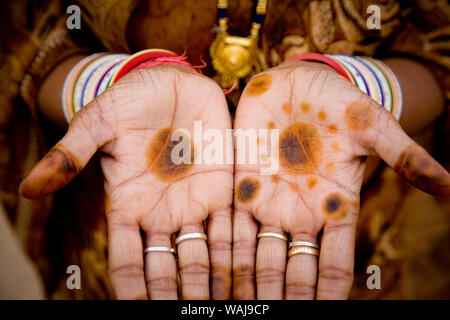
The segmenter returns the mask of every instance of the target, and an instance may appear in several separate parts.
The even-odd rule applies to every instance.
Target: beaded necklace
[[[212,60],[212,65],[219,75],[219,84],[224,88],[228,88],[236,84],[239,79],[249,75],[256,61],[258,46],[259,32],[263,23],[267,7],[268,0],[258,0],[256,7],[256,11],[251,26],[250,35],[246,37],[242,37],[230,35],[227,31],[228,27],[227,23],[228,19],[226,15],[226,10],[228,6],[228,0],[217,0],[218,16],[218,22],[217,35],[210,48],[210,53]]]

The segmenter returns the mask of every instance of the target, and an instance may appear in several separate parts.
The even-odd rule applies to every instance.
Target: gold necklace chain
[[[256,7],[256,14],[250,30],[250,35],[246,37],[233,36],[228,33],[228,19],[226,16],[226,11],[228,4],[228,0],[218,0],[217,6],[219,14],[218,27],[217,35],[210,48],[210,53],[212,60],[212,65],[217,72],[219,77],[218,82],[224,89],[233,86],[241,78],[245,77],[250,73],[256,62],[256,54],[257,56],[259,34],[267,7],[267,0],[258,0]]]

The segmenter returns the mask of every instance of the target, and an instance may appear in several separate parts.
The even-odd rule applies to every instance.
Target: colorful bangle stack
[[[400,119],[402,108],[403,99],[400,85],[394,73],[381,61],[368,57],[361,57],[341,54],[329,55],[325,55],[318,53],[305,53],[290,58],[288,61],[302,60],[303,61],[316,61],[325,63],[336,70],[340,74],[381,105],[387,110],[392,113],[397,120]]]
[[[153,66],[165,64],[177,64],[186,66],[195,70],[186,60],[186,56],[179,56],[172,52],[160,49],[144,50],[132,55],[124,54],[118,54],[96,53],[84,58],[75,65],[69,73],[64,83],[62,97],[62,105],[64,114],[67,121],[70,122],[74,115],[97,96],[100,94],[126,74],[134,70],[147,68]]]

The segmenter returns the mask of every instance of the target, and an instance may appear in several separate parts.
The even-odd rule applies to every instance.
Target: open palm
[[[235,168],[235,208],[233,241],[234,297],[245,299],[275,299],[287,298],[292,299],[335,299],[346,298],[352,285],[355,230],[359,208],[359,197],[365,166],[365,155],[378,154],[400,174],[421,189],[440,195],[448,196],[450,192],[450,178],[447,172],[405,134],[393,116],[329,67],[315,63],[303,62],[289,62],[254,77],[249,83],[240,100],[235,119],[235,129],[279,129],[279,139],[275,141],[279,159],[279,172],[269,175],[260,174],[269,155],[259,152],[259,164],[237,164]],[[256,240],[256,232],[273,232],[290,235],[292,241],[306,241],[321,244],[319,260],[313,255],[296,255],[286,260],[287,242],[276,238],[266,237]],[[237,152],[250,153],[237,147]]]
[[[102,152],[101,163],[105,178],[106,210],[108,225],[110,275],[117,297],[129,299],[142,298],[177,299],[177,264],[172,254],[163,252],[149,252],[144,259],[143,248],[159,246],[172,247],[172,235],[196,232],[205,233],[203,222],[208,218],[207,228],[209,249],[204,240],[196,239],[182,242],[178,245],[179,269],[182,297],[192,299],[206,299],[210,297],[210,274],[212,279],[212,297],[220,299],[229,297],[231,284],[231,241],[232,165],[205,165],[194,163],[201,154],[197,154],[194,142],[194,121],[200,121],[204,129],[213,128],[223,131],[231,126],[228,110],[221,90],[213,81],[185,67],[166,65],[132,72],[91,102],[75,116],[66,135],[36,166],[22,184],[20,190],[23,195],[32,198],[41,197],[58,189],[67,183],[79,172],[98,149]],[[175,146],[184,141],[186,149],[177,152],[180,162],[174,163],[172,156]],[[142,240],[140,230],[146,234]]]

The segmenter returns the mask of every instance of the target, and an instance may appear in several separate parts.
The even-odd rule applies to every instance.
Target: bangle
[[[183,65],[189,67],[194,70],[196,70],[193,66],[186,61],[185,55],[179,56],[172,52],[167,50],[161,49],[147,49],[134,54],[127,59],[123,63],[116,72],[114,76],[112,77],[110,85],[115,83],[126,74],[130,72],[135,70],[147,68],[151,66],[166,64],[176,64]]]
[[[348,80],[353,83],[354,83],[354,81],[349,72],[340,64],[331,58],[325,55],[318,53],[303,53],[289,58],[285,61],[311,61],[322,62],[328,65],[334,69],[340,74]]]
[[[118,54],[96,53],[84,58],[75,65],[69,73],[65,80],[62,95],[62,104],[64,115],[67,121],[70,122],[74,115],[97,96],[120,79],[126,74],[134,70],[142,69],[157,65],[168,64],[177,64],[186,66],[196,70],[187,60],[185,56],[179,56],[170,51],[161,49],[149,49],[137,53],[133,55],[123,54]]]
[[[73,97],[74,85],[80,73],[83,69],[90,61],[96,57],[96,54],[93,54],[84,58],[77,63],[71,70],[66,78],[63,86],[62,99],[62,105],[65,118],[69,123],[72,118],[74,114],[73,101]]]
[[[399,82],[397,78],[391,69],[385,64],[379,60],[371,59],[376,62],[381,69],[383,70],[386,77],[391,88],[393,104],[392,102],[392,111],[391,113],[395,116],[397,120],[399,120],[402,112],[403,102],[403,97],[401,87]]]
[[[399,120],[401,115],[403,99],[400,85],[397,78],[390,68],[380,61],[369,57],[360,57],[341,54],[325,55],[318,53],[305,53],[287,59],[287,61],[294,61],[298,60],[307,61],[315,61],[322,62],[330,66],[356,86],[362,91],[382,106]]]
[[[125,59],[127,55],[119,54],[113,54],[109,55],[105,55],[93,61],[82,73],[88,72],[88,68],[92,69],[88,74],[82,90],[81,101],[81,107],[87,104],[95,98],[97,94],[96,93],[100,79],[105,75],[105,71],[109,69],[112,65],[115,65],[119,62]]]

